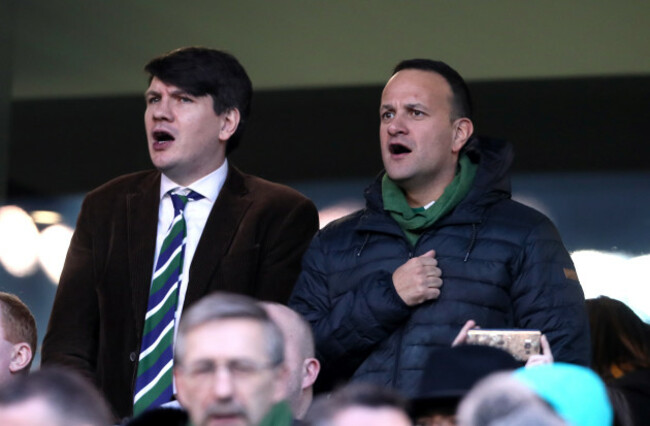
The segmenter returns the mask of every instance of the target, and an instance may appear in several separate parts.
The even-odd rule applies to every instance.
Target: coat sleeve
[[[527,236],[520,258],[521,269],[514,280],[511,292],[517,327],[541,330],[548,338],[555,360],[587,366],[590,364],[590,339],[588,319],[585,308],[584,297],[573,263],[554,226],[548,219],[544,218],[542,222],[533,228]]]
[[[67,254],[62,274],[60,279],[42,348],[42,366],[61,365],[74,369],[96,383],[96,377],[99,319],[99,311],[97,295],[95,288],[96,278],[93,251],[93,238],[89,221],[92,216],[88,207],[88,201],[85,199]]]
[[[331,370],[347,376],[351,375],[375,346],[387,337],[410,316],[411,310],[401,299],[394,288],[391,275],[384,272],[375,272],[364,276],[362,282],[335,283],[339,289],[342,285],[346,288],[339,294],[333,294],[331,278],[331,273],[326,266],[336,260],[324,252],[324,245],[319,232],[312,242],[304,257],[302,271],[290,300],[289,305],[301,314],[311,323],[314,333],[317,356],[323,365],[324,371]],[[345,275],[338,273],[338,277]]]
[[[277,222],[269,226],[270,230],[264,244],[265,248],[260,260],[260,265],[256,281],[256,288],[254,296],[258,299],[286,303],[297,280],[303,255],[318,228],[318,214],[313,202],[302,197],[300,202],[296,203],[288,212],[285,210],[281,211]]]

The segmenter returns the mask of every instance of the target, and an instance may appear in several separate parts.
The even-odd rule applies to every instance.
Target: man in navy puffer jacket
[[[367,207],[329,225],[317,234],[303,259],[303,268],[289,303],[313,325],[318,356],[324,366],[321,376],[332,382],[349,379],[372,382],[396,388],[408,396],[415,391],[432,352],[450,344],[463,325],[471,319],[483,328],[508,328],[539,329],[547,336],[556,360],[585,365],[589,363],[589,334],[583,294],[572,262],[552,222],[540,212],[511,200],[509,174],[513,155],[511,147],[504,142],[472,137],[471,105],[466,84],[457,72],[442,62],[418,59],[402,61],[383,90],[380,111],[380,143],[385,171],[366,191]]]

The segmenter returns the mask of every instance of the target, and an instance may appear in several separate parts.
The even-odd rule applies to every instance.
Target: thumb
[[[435,258],[435,250],[430,250],[420,256],[418,257],[428,257]]]

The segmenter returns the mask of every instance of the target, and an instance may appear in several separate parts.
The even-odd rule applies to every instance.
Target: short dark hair
[[[405,417],[408,417],[408,401],[394,390],[370,383],[366,383],[359,382],[349,384],[342,387],[337,390],[330,395],[320,395],[314,402],[305,416],[305,423],[311,426],[323,426],[329,424],[334,417],[341,412],[349,408],[356,407],[377,408],[392,408],[404,412]]]
[[[621,301],[604,296],[586,300],[586,307],[590,323],[592,351],[592,360],[591,367],[606,382],[614,379],[610,369],[612,365],[628,365],[634,369],[643,369],[650,368],[650,326],[642,320],[625,304]]]
[[[90,425],[97,426],[110,424],[112,417],[105,401],[97,389],[75,372],[58,367],[49,367],[37,371],[29,375],[13,380],[0,389],[0,406],[7,406],[24,402],[33,398],[42,398],[58,417],[50,420],[52,425]]]
[[[5,336],[3,337],[9,342],[15,344],[23,342],[27,343],[30,347],[32,352],[32,358],[23,371],[28,372],[36,354],[37,342],[37,328],[35,319],[28,307],[16,296],[12,294],[4,292],[0,292],[0,320],[4,329]]]
[[[472,103],[469,88],[464,80],[458,72],[447,64],[441,61],[415,58],[402,61],[396,65],[393,71],[393,75],[400,71],[405,70],[412,69],[437,73],[447,81],[450,86],[453,95],[452,102],[452,120],[464,117],[471,119],[473,114]]]
[[[213,100],[213,107],[216,114],[221,114],[232,109],[237,109],[240,114],[240,121],[236,131],[227,142],[226,155],[233,151],[238,145],[246,121],[250,113],[252,93],[252,84],[244,68],[233,55],[223,51],[201,47],[184,47],[169,52],[150,61],[144,68],[149,75],[149,83],[155,77],[165,83],[176,86],[194,96],[203,96],[210,95]]]

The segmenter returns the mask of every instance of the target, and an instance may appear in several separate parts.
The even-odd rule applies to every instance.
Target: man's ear
[[[474,129],[472,121],[468,118],[464,117],[455,120],[453,124],[453,135],[452,152],[456,154],[459,153],[462,148],[467,142],[473,133]]]
[[[239,110],[236,108],[232,108],[221,114],[222,124],[219,135],[219,139],[222,141],[227,141],[234,134],[238,127],[241,118]]]
[[[24,371],[30,363],[32,359],[33,355],[31,348],[28,343],[22,342],[13,345],[11,356],[11,360],[9,364],[9,369],[12,374],[15,374]]]
[[[321,368],[320,363],[316,358],[306,358],[303,363],[303,375],[301,389],[305,389],[313,385],[317,378]]]

